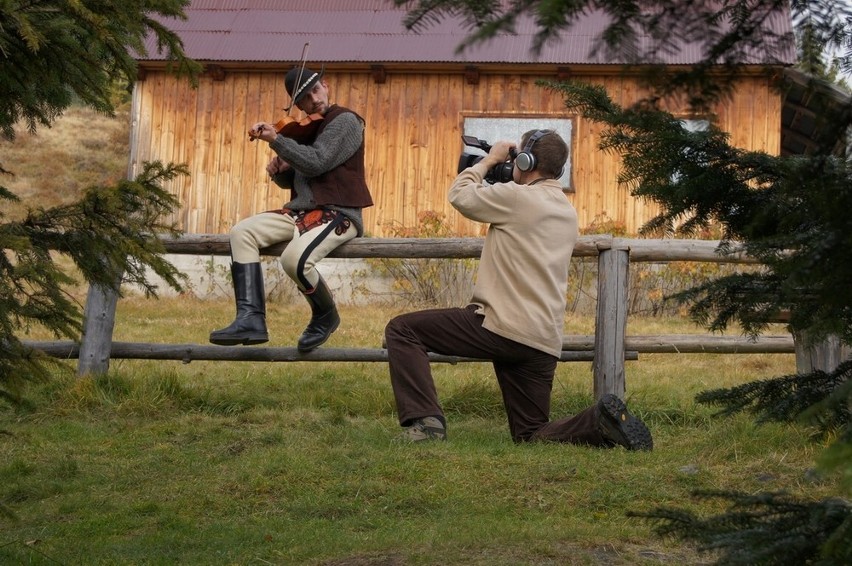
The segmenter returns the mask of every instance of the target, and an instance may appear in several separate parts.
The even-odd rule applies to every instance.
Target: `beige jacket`
[[[488,169],[479,163],[459,173],[450,190],[449,200],[453,207],[469,219],[490,224],[486,235],[471,303],[480,307],[477,312],[484,315],[483,327],[496,334],[558,357],[561,353],[570,258],[579,235],[576,211],[563,192],[557,180],[543,180],[530,185],[520,185],[513,182],[488,185],[482,181]]]

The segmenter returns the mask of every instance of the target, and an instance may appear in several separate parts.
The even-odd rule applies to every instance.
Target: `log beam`
[[[242,361],[265,362],[388,362],[387,349],[353,348],[320,348],[304,354],[293,347],[265,347],[223,346],[188,344],[168,344],[113,342],[110,351],[110,358],[119,359],[175,360],[187,363],[194,361]],[[77,359],[80,355],[80,345],[70,341],[57,341],[51,342],[29,341],[23,345],[53,357],[65,359]],[[490,362],[491,360],[442,355],[429,352],[429,360],[436,363]],[[568,362],[574,361],[589,362],[594,361],[594,351],[563,351],[559,361]],[[639,355],[635,352],[625,352],[625,360],[637,360]]]

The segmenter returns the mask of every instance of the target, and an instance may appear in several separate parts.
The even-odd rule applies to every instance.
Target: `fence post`
[[[806,374],[818,370],[826,372],[832,372],[843,362],[850,357],[850,349],[842,343],[837,336],[831,335],[818,342],[812,341],[807,332],[795,332],[794,337],[794,344],[796,360],[796,371],[800,374]]]
[[[627,297],[629,266],[629,249],[621,247],[600,250],[598,262],[598,291],[595,333],[595,351],[593,368],[594,374],[594,399],[600,399],[603,395],[611,393],[623,398],[625,391],[625,368],[624,363],[627,314]]]
[[[99,285],[90,285],[84,310],[83,329],[79,356],[77,373],[78,377],[91,373],[96,374],[106,373],[109,368],[110,357],[118,294],[117,290]]]

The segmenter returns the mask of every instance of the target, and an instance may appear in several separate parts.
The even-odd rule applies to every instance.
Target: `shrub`
[[[411,305],[442,307],[458,306],[468,300],[472,292],[476,263],[475,259],[397,258],[376,258],[367,260],[367,264],[379,274],[390,278],[394,300],[401,300]],[[455,236],[445,220],[445,215],[432,211],[425,211],[418,216],[418,224],[412,228],[395,225],[389,225],[390,234],[394,237],[405,238],[447,238]]]

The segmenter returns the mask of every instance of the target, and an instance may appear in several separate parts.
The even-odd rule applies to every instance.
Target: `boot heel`
[[[268,342],[268,334],[254,334],[245,338],[242,343],[244,345],[253,345],[260,344]]]

